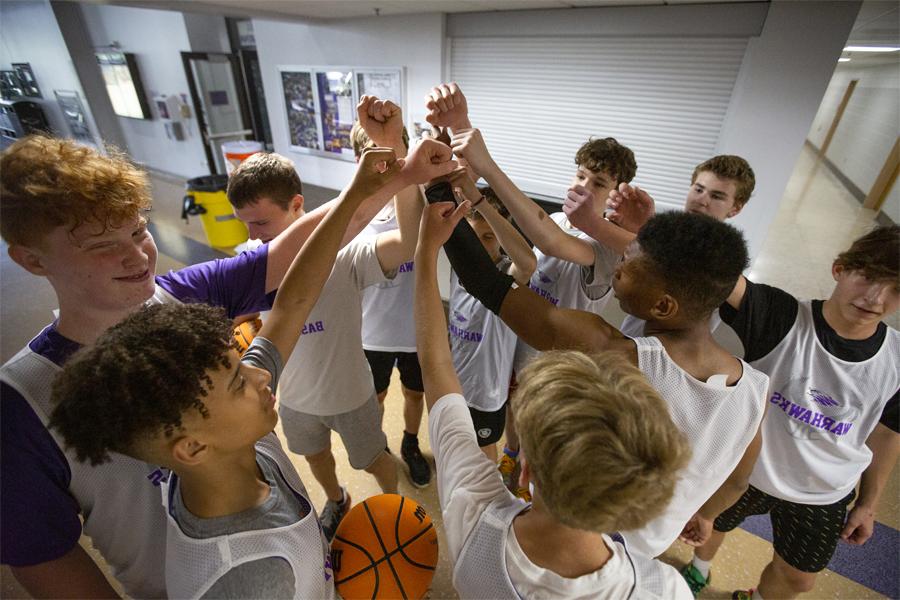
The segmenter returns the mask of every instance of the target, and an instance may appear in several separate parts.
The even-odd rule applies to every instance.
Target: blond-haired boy
[[[492,461],[481,454],[446,339],[446,324],[437,285],[436,264],[438,250],[470,207],[466,201],[456,209],[448,202],[425,207],[417,252],[415,311],[418,347],[425,380],[431,438],[436,457],[440,499],[454,573],[454,585],[462,598],[558,597],[575,598],[689,598],[689,592],[672,567],[630,553],[624,544],[607,536],[604,532],[639,526],[664,510],[674,489],[677,472],[689,455],[688,445],[667,414],[666,405],[636,369],[612,354],[591,356],[576,352],[551,353],[531,364],[513,401],[525,458],[522,469],[522,483],[533,484],[534,502],[528,505],[507,491]]]

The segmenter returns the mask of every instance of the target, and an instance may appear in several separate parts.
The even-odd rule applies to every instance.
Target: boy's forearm
[[[419,186],[409,186],[397,194],[395,203],[401,243],[398,259],[390,270],[397,268],[403,263],[412,259],[415,253],[424,203],[420,193]]]
[[[884,425],[879,423],[866,442],[873,454],[871,463],[862,474],[859,487],[859,494],[855,504],[856,507],[865,507],[875,511],[883,491],[900,454],[900,435]]]
[[[638,236],[610,222],[602,217],[597,217],[580,229],[585,233],[602,244],[619,254],[624,254],[626,247]]]
[[[311,308],[330,274],[347,227],[364,197],[364,193],[351,188],[342,193],[334,205],[297,254],[282,281],[273,308],[273,313],[289,310],[296,310],[301,306]]]
[[[487,201],[482,201],[477,208],[496,234],[501,246],[509,256],[521,277],[516,281],[521,284],[527,281],[536,268],[537,261],[533,251],[527,242],[511,223],[497,212]]]
[[[713,520],[724,511],[736,503],[749,487],[750,476],[757,461],[762,445],[762,432],[761,425],[747,447],[741,459],[717,491],[707,501],[698,512],[705,518]]]
[[[425,248],[420,247],[415,255],[415,278],[414,315],[418,358],[421,366],[427,408],[431,410],[434,403],[443,396],[449,393],[461,393],[461,387],[454,369],[447,337],[447,324],[437,282],[437,249]]]
[[[35,565],[20,567],[10,567],[12,573],[16,579],[28,592],[33,598],[119,598],[118,593],[114,590],[97,565],[80,545],[76,544],[72,549],[60,558]]]
[[[347,188],[335,199],[329,201],[301,217],[269,244],[266,277],[266,293],[279,289],[283,279],[294,258],[323,219],[346,193],[349,188]],[[392,197],[404,187],[402,175],[398,175],[383,187],[370,195],[358,204],[340,242],[341,248],[354,239],[371,221]]]
[[[537,248],[549,255],[556,255],[550,250],[554,250],[558,235],[566,235],[541,207],[532,200],[523,194],[507,175],[498,167],[494,164],[490,170],[482,175],[509,211],[512,217]]]
[[[714,494],[701,507],[698,511],[699,514],[710,521],[714,521],[720,514],[735,504],[749,488],[749,483],[726,480]]]

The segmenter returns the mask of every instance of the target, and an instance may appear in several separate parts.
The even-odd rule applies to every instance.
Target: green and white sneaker
[[[749,590],[737,590],[732,593],[732,600],[752,600],[753,595],[756,589],[751,589]]]
[[[679,571],[685,580],[694,596],[696,598],[701,591],[708,585],[711,580],[711,572],[709,577],[704,578],[700,571],[690,562]]]

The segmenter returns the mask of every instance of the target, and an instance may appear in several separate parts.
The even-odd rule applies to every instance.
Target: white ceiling
[[[896,46],[900,45],[900,3],[894,0],[866,0],[861,8],[846,45],[873,46],[873,45]],[[859,64],[871,65],[878,63],[900,62],[900,52],[884,53],[874,53],[844,52],[842,56],[851,58],[851,62],[846,65]]]
[[[251,17],[285,19],[337,19],[359,17],[383,16],[406,14],[470,12],[514,10],[547,9],[606,6],[690,4],[705,3],[709,4],[739,2],[748,0],[86,0],[91,3],[104,4],[114,4],[190,12],[222,14],[235,17]]]

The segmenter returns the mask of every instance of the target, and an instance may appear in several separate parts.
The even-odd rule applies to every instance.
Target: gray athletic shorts
[[[348,454],[349,462],[354,469],[363,470],[371,466],[387,446],[387,440],[381,426],[381,409],[374,394],[360,407],[346,413],[326,416],[315,415],[299,412],[283,406],[279,406],[279,413],[289,449],[294,453],[305,456],[315,455],[330,447],[331,431],[335,431],[340,435]]]

